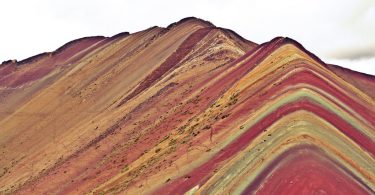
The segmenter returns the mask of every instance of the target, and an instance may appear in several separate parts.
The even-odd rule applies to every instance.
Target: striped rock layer
[[[91,37],[75,40],[52,52],[41,54],[19,62],[13,61],[4,62],[0,68],[0,194],[375,194],[375,77],[355,72],[333,65],[326,64],[292,39],[280,37],[259,45],[246,40],[230,30],[216,27],[210,23],[196,18],[186,18],[165,28],[154,27],[133,34],[122,33],[112,37]]]

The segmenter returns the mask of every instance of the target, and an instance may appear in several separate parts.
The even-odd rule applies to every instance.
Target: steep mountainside
[[[70,42],[53,52],[41,54],[19,62],[13,61],[4,62],[0,67],[0,194],[185,194],[374,194],[375,188],[375,77],[355,72],[336,66],[326,64],[295,41],[289,38],[279,37],[260,45],[247,40],[230,30],[216,27],[209,22],[194,18],[186,18],[165,28],[153,27],[133,34],[122,33],[112,37],[87,37]]]

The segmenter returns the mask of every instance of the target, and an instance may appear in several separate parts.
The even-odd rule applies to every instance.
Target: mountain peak
[[[195,17],[187,17],[185,18],[184,18],[177,22],[171,24],[167,26],[168,29],[173,28],[173,27],[188,23],[193,24],[197,24],[207,27],[215,27],[215,24],[214,26],[211,22]]]

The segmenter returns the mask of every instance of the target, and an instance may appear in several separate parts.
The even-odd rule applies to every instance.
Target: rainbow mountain
[[[247,40],[230,30],[217,27],[209,22],[195,18],[186,18],[165,28],[154,27],[135,33],[121,33],[112,37],[86,37],[69,42],[55,51],[43,53],[21,61],[12,60],[1,63],[0,69],[0,194],[275,194],[375,194],[375,77],[325,63],[294,40],[284,37],[278,37],[260,45]]]

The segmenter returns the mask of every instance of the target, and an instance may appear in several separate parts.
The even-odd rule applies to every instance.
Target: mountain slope
[[[83,38],[69,43],[54,52],[42,54],[20,62],[10,61],[0,65],[0,153],[5,157],[0,159],[0,191],[4,193],[31,194],[135,193],[172,194],[194,193],[201,194],[228,194],[255,193],[260,194],[285,193],[308,194],[319,193],[372,194],[375,189],[375,133],[375,82],[374,77],[327,65],[296,42],[288,38],[279,37],[260,45],[244,39],[230,30],[216,27],[210,23],[196,18],[186,18],[165,28],[155,27],[133,34],[123,33],[110,38],[102,37]]]

